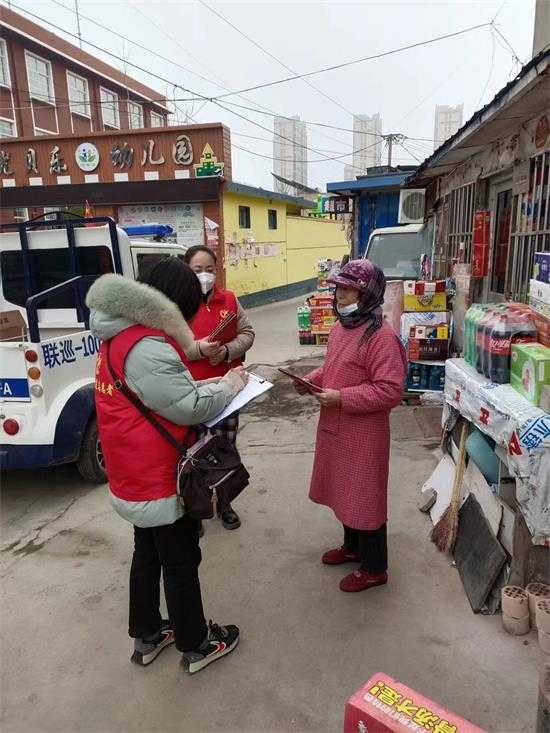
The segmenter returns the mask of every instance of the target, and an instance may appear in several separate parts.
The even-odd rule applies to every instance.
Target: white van
[[[96,357],[100,343],[90,332],[85,297],[92,282],[104,273],[116,272],[134,279],[155,261],[168,255],[184,257],[185,249],[179,245],[140,239],[134,240],[109,217],[67,219],[61,211],[55,220],[43,217],[27,222],[0,226],[0,314],[19,310],[25,322],[27,334],[14,340],[0,341],[0,468],[5,469],[41,468],[75,461],[82,476],[94,482],[105,482],[105,472],[95,417],[94,378]]]
[[[432,239],[431,228],[422,223],[375,229],[370,235],[364,257],[370,260],[383,270],[387,280],[417,280],[420,275],[420,265],[422,254],[431,257],[432,249]]]

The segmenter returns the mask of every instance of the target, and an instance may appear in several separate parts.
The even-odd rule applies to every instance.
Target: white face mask
[[[359,306],[357,302],[345,306],[341,306],[337,305],[337,310],[340,316],[348,316],[354,313],[358,310]]]
[[[207,272],[201,272],[197,273],[197,277],[201,285],[201,289],[204,295],[208,294],[212,289],[215,282],[216,278],[215,274]]]

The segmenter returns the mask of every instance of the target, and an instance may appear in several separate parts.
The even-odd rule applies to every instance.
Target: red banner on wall
[[[490,235],[491,213],[489,210],[481,210],[474,213],[473,230],[472,257],[471,264],[471,277],[480,278],[484,277],[488,274],[489,270]]]

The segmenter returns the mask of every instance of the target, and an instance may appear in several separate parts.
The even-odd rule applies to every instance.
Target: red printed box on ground
[[[344,733],[383,733],[416,731],[416,733],[485,733],[482,729],[430,700],[384,673],[377,673],[346,702],[344,725]]]

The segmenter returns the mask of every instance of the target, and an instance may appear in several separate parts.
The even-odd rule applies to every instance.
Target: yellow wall
[[[317,276],[317,264],[320,259],[327,258],[339,261],[350,249],[341,222],[295,216],[287,216],[287,256],[288,278],[289,283],[302,281]]]
[[[339,259],[350,250],[340,223],[297,216],[299,209],[280,200],[260,198],[225,192],[223,196],[223,213],[225,250],[226,286],[240,296],[264,291],[315,278],[317,261],[322,258]],[[250,206],[251,229],[239,229],[238,206]],[[275,209],[277,213],[277,230],[268,229],[268,209]]]

